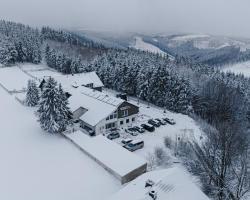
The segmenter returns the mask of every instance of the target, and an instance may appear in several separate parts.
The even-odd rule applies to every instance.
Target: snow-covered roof
[[[131,182],[126,186],[118,192],[106,200],[128,200],[126,199],[135,200],[153,200],[149,195],[149,191],[154,190],[157,194],[157,200],[184,200],[182,199],[189,200],[210,200],[193,181],[189,174],[185,170],[184,168],[175,166],[177,167],[161,170],[154,171],[146,173],[140,176]],[[145,188],[145,184],[147,180],[151,180],[155,183],[153,187],[149,187]]]
[[[69,80],[70,78],[72,82],[71,84],[77,86],[83,86],[81,85],[85,86],[89,84],[93,84],[94,89],[95,88],[98,87],[102,87],[104,86],[102,82],[98,76],[97,76],[96,72],[92,71],[94,72],[80,73],[82,74],[76,74],[73,76],[69,76]]]
[[[114,97],[109,96],[101,92],[89,88],[83,87],[82,87],[75,89],[71,89],[70,92],[72,95],[69,99],[69,104],[72,111],[74,111],[80,107],[86,108],[88,111],[83,114],[80,118],[83,121],[87,123],[92,126],[94,126],[107,117],[113,112],[115,111],[120,104],[124,102],[124,100]]]
[[[146,161],[142,158],[131,152],[127,150],[118,144],[112,141],[101,135],[99,135],[95,137],[91,137],[79,131],[76,132],[71,134],[67,134],[66,137],[68,137],[72,140],[78,145],[92,157],[99,162],[101,162],[104,166],[104,167],[109,169],[113,171],[114,173],[120,177],[122,177],[126,175],[136,169],[146,164]]]

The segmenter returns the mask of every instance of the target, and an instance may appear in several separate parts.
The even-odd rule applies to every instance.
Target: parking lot
[[[130,131],[123,129],[117,130],[120,136],[119,138],[115,138],[114,141],[123,146],[124,146],[123,140],[125,139],[129,140],[138,141],[136,142],[143,141],[145,146],[133,152],[137,154],[146,158],[149,154],[153,152],[156,147],[164,147],[164,138],[167,137],[171,138],[173,142],[177,141],[179,137],[181,139],[191,140],[195,139],[199,140],[202,134],[199,128],[196,124],[194,120],[186,115],[173,113],[158,107],[149,105],[143,102],[138,103],[136,99],[130,98],[127,100],[137,105],[141,108],[136,123],[132,127],[128,127],[127,130],[136,126],[141,128],[142,124],[152,125],[148,123],[152,118],[154,121],[158,121],[154,119],[158,119],[162,120],[164,118],[172,119],[176,124],[172,124],[165,121],[166,123],[154,126],[155,130],[151,132],[147,130],[144,131],[146,132],[140,133],[137,131]],[[109,96],[113,91],[107,90]],[[131,133],[134,132],[135,134]]]

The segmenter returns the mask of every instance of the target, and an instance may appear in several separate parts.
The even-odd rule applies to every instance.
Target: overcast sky
[[[22,22],[32,25],[38,26],[43,25],[48,25],[67,28],[72,27],[79,27],[87,29],[103,30],[149,32],[155,33],[164,32],[180,32],[207,33],[219,35],[230,35],[250,37],[250,0],[0,0],[0,18]]]

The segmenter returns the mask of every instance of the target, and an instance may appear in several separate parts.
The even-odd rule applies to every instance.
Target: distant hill
[[[152,35],[148,34],[130,33],[117,33],[106,31],[91,31],[79,29],[74,32],[89,39],[102,44],[107,47],[121,48],[122,49],[130,47],[142,50],[147,51],[164,54],[167,54],[173,57],[180,56],[187,57],[195,62],[211,65],[222,65],[234,62],[244,61],[250,59],[250,39],[242,38],[237,38],[221,36],[216,36],[200,34],[156,34]]]

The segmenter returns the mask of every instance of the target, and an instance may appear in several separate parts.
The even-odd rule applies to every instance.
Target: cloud
[[[182,32],[205,33],[225,35],[232,35],[250,37],[250,26],[248,25],[250,16],[249,7],[250,9],[250,0],[0,0],[0,18],[22,22],[35,26],[48,25],[58,27],[74,28],[76,27],[89,29],[123,31],[139,31],[156,33],[159,32]]]

